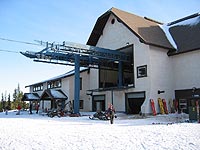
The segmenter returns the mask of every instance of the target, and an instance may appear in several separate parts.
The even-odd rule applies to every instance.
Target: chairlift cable
[[[16,40],[4,38],[0,37],[0,40],[2,40],[6,41],[19,43],[32,45],[41,46],[41,44],[38,44],[29,42]]]
[[[0,52],[4,52],[15,53],[20,53],[20,52],[8,50],[2,49],[0,49]]]

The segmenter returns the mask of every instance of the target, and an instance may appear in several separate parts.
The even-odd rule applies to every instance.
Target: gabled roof
[[[58,99],[63,100],[61,99],[66,100],[69,98],[64,94],[65,93],[61,91],[63,90],[46,89],[42,94],[40,99],[43,100],[53,100]]]
[[[170,54],[174,54],[186,52],[200,49],[200,13],[196,13],[196,14],[191,15],[168,24],[169,31],[177,47],[177,51]]]
[[[24,93],[23,98],[22,96],[22,101],[38,101],[40,98],[38,94],[36,93]]]
[[[164,31],[159,27],[160,23],[157,22],[150,19],[144,18],[127,12],[120,10],[116,8],[111,8],[111,9],[98,18],[90,36],[87,43],[89,45],[97,46],[96,45],[99,39],[102,34],[107,21],[111,14],[112,14],[116,17],[118,21],[122,22],[125,26],[139,38],[141,42],[151,45],[152,45],[169,49],[174,49],[174,48],[169,41],[165,35]]]

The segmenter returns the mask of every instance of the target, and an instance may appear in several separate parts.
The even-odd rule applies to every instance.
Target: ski
[[[161,98],[158,98],[158,101],[160,109],[160,113],[162,114],[166,113],[164,111],[163,103]]]
[[[165,99],[162,99],[164,110],[165,114],[168,114],[167,104]]]
[[[156,112],[154,100],[152,99],[150,99],[151,106],[153,115],[156,116]]]

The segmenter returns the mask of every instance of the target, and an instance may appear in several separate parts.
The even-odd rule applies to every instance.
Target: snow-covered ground
[[[110,124],[109,121],[94,120],[90,120],[86,114],[89,113],[81,113],[83,117],[64,117],[60,118],[56,117],[52,118],[36,114],[30,115],[25,111],[20,114],[15,116],[16,112],[9,112],[7,116],[5,113],[0,113],[0,150],[51,150],[91,150],[95,149],[104,150],[108,149],[111,150],[154,150],[158,149],[160,150],[164,149],[169,150],[200,150],[200,124],[196,123],[188,123],[183,121],[188,120],[188,116],[184,114],[180,115],[174,114],[166,115],[150,116],[145,118],[141,118],[137,116],[121,114],[118,114],[118,118],[115,119],[114,124]]]

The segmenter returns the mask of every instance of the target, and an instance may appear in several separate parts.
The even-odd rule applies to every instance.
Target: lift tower
[[[75,66],[74,90],[74,112],[75,114],[79,114],[79,110],[80,88],[80,67],[90,67],[99,69],[100,68],[111,68],[114,70],[118,70],[118,87],[122,87],[122,75],[123,71],[122,64],[130,64],[131,62],[131,57],[128,55],[124,53],[117,50],[114,50],[97,47],[69,42],[63,42],[62,44],[58,44],[40,41],[40,44],[46,46],[44,49],[38,52],[29,51],[23,52],[19,52],[23,55],[34,60],[34,61],[39,62],[56,64],[65,65],[70,65]]]

